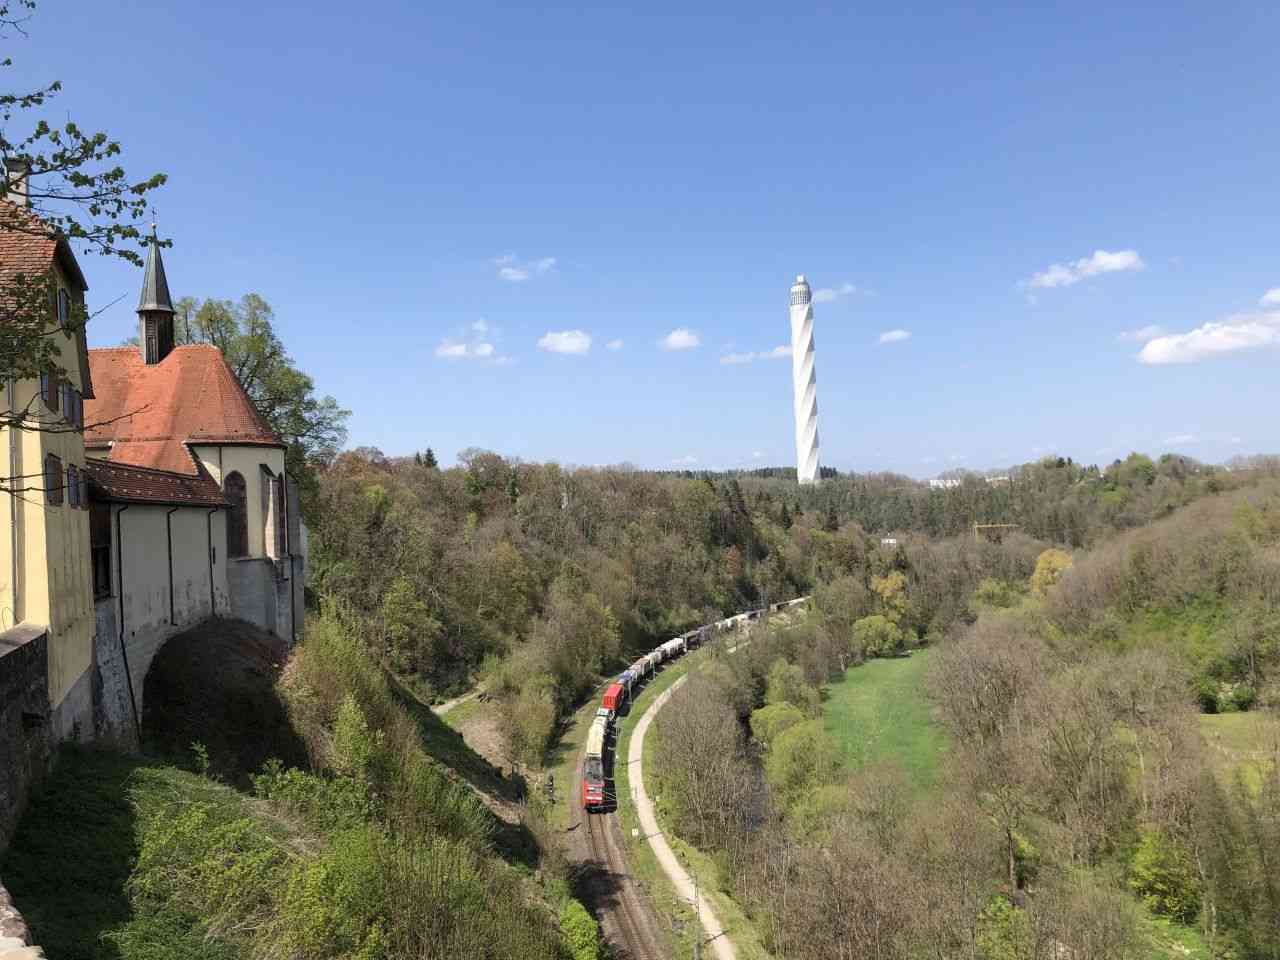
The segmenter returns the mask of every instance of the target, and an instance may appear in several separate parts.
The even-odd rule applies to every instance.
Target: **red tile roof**
[[[194,476],[114,463],[89,457],[85,463],[85,470],[89,477],[91,495],[99,499],[117,502],[213,507],[226,506],[226,501],[218,485],[203,468]]]
[[[280,440],[260,416],[218,349],[210,344],[177,346],[161,363],[145,365],[138,347],[101,348],[89,350],[89,363],[98,399],[85,402],[86,444],[91,447],[111,444],[108,458],[113,462],[197,475],[198,465],[186,445],[190,443],[216,443],[283,446]]]
[[[8,277],[21,273],[31,276],[42,274],[53,266],[58,243],[54,235],[32,211],[8,201],[0,201],[0,275]]]
[[[82,292],[89,288],[68,241],[28,208],[0,199],[0,284],[21,274],[33,278],[48,273],[56,263],[61,267],[65,278]],[[93,385],[85,354],[86,342],[82,328],[75,335],[82,392],[87,399],[94,396]]]

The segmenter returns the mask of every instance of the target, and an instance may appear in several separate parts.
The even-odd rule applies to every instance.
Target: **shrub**
[[[819,692],[809,685],[805,679],[804,672],[799,666],[788,664],[785,659],[780,657],[771,664],[766,680],[765,703],[771,705],[788,703],[811,716],[819,711]]]
[[[772,703],[751,713],[750,724],[752,735],[767,749],[777,736],[790,727],[804,721],[804,714],[790,702]]]
[[[827,784],[840,766],[840,758],[837,747],[826,732],[821,720],[810,720],[790,727],[777,737],[765,761],[765,773],[768,784],[782,802],[782,807],[789,807],[807,792]]]
[[[1231,694],[1231,699],[1234,707],[1240,711],[1247,711],[1253,708],[1257,702],[1258,698],[1257,689],[1250,685],[1244,683],[1236,685]]]
[[[979,917],[977,931],[977,943],[980,957],[984,960],[1021,960],[1029,954],[1033,940],[1031,926],[1025,912],[1018,909],[1004,896],[996,896],[983,910]]]
[[[876,614],[861,619],[854,624],[853,638],[855,647],[861,650],[864,657],[889,657],[900,653],[905,645],[905,635],[894,623],[884,616]]]
[[[560,926],[561,934],[573,960],[600,960],[602,951],[598,925],[579,901],[575,899],[567,899],[560,910]]]
[[[1200,676],[1195,681],[1195,695],[1201,712],[1207,714],[1215,714],[1219,712],[1219,684],[1217,680],[1208,676]]]
[[[1199,883],[1191,859],[1183,847],[1161,830],[1149,829],[1143,831],[1138,845],[1131,859],[1129,871],[1129,885],[1152,911],[1185,923],[1192,921],[1199,911],[1200,901]]]
[[[1056,583],[1064,571],[1072,566],[1072,556],[1065,551],[1055,548],[1051,548],[1041,553],[1037,560],[1035,569],[1030,582],[1031,589],[1040,596],[1046,595],[1051,587]]]
[[[1002,609],[1016,606],[1022,599],[1022,592],[1017,585],[992,577],[988,577],[980,581],[974,592],[973,599],[978,606]]]

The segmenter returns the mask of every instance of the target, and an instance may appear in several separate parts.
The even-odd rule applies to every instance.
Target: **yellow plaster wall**
[[[0,552],[5,558],[0,574],[5,579],[4,604],[0,619],[43,624],[49,629],[49,702],[56,709],[91,664],[94,623],[88,511],[70,506],[68,493],[64,489],[62,505],[46,505],[43,474],[45,454],[52,452],[62,460],[63,480],[67,466],[73,464],[82,470],[85,461],[83,435],[74,431],[19,430],[17,458],[11,472],[21,478],[17,504],[19,569],[15,580],[11,559],[11,510],[0,510]],[[65,425],[64,411],[53,414],[38,396],[39,381],[29,380],[15,384],[15,404],[19,411],[26,409],[48,426]],[[76,340],[63,333],[54,335],[65,377],[78,390],[83,390]],[[6,475],[10,473],[8,429],[0,429],[0,455]]]
[[[263,446],[235,446],[193,445],[193,451],[220,486],[224,484],[224,476],[234,471],[240,472],[246,483],[248,538],[248,556],[261,558],[267,556],[262,511],[262,477],[261,465],[265,464],[278,477],[284,472],[284,451],[279,448]]]

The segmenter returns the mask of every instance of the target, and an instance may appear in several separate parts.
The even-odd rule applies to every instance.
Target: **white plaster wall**
[[[264,535],[262,483],[263,479],[261,467],[264,463],[277,477],[284,473],[284,449],[266,446],[206,445],[193,445],[192,450],[221,488],[227,474],[237,470],[244,477],[246,484],[248,535],[248,557],[263,557],[267,555],[267,546]],[[295,505],[291,504],[286,509],[293,509]]]
[[[225,523],[222,510],[212,514],[213,563],[213,603],[210,598],[209,509],[182,506],[168,519],[172,536],[173,576],[173,605],[170,609],[170,573],[166,518],[169,506],[134,505],[113,509],[112,560],[116,594],[112,599],[116,607],[115,618],[98,617],[99,628],[113,620],[117,637],[99,637],[99,652],[119,647],[120,590],[123,594],[123,625],[129,673],[139,714],[142,710],[142,695],[146,674],[155,655],[168,638],[213,615],[228,615],[231,607],[227,578]],[[109,687],[124,682],[123,670],[114,677],[103,671],[103,699],[110,704],[129,694]],[[122,546],[117,550],[121,520],[123,524]]]

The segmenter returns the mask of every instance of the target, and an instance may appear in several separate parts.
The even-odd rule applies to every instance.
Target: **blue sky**
[[[787,289],[798,271],[827,293],[814,309],[822,462],[847,470],[894,469],[918,475],[1015,463],[1051,451],[1089,461],[1173,448],[1208,460],[1280,448],[1279,394],[1280,296],[1280,54],[1280,7],[1270,4],[953,7],[916,5],[588,4],[90,4],[43,0],[26,37],[9,39],[10,87],[61,78],[66,87],[49,116],[111,131],[135,177],[164,170],[171,180],[155,199],[174,296],[265,296],[298,363],[352,411],[351,441],[399,454],[432,445],[446,462],[468,445],[541,461],[723,467],[793,463],[790,368],[786,358],[723,363],[731,355],[767,353],[788,341]],[[131,333],[139,271],[92,257],[84,260],[93,307],[124,297],[90,326],[91,344],[112,345]],[[698,346],[666,351],[658,343],[676,329],[693,332]]]

